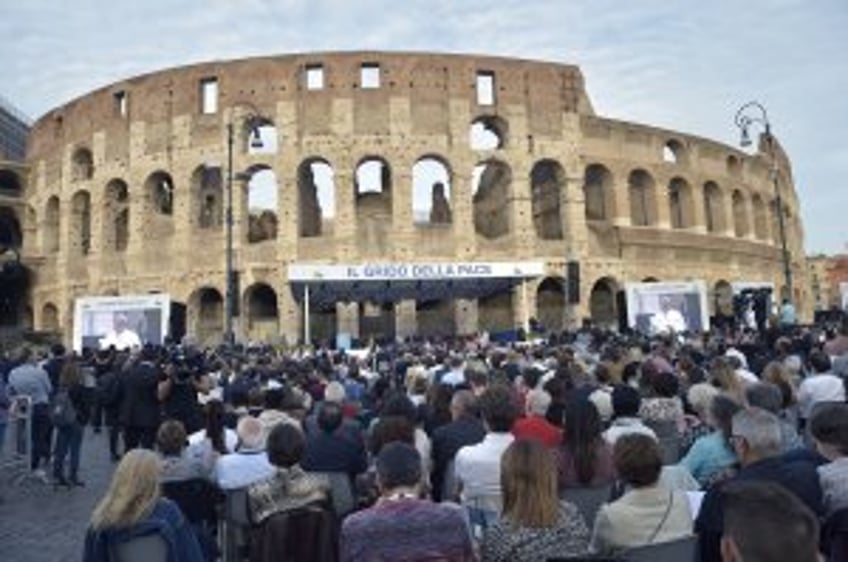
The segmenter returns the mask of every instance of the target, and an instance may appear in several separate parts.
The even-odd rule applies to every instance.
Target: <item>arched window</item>
[[[74,195],[71,202],[72,212],[71,237],[71,249],[82,255],[87,255],[91,247],[91,198],[87,191],[81,190]]]
[[[451,173],[443,158],[432,156],[427,156],[420,159],[412,166],[412,184],[413,190],[412,205],[413,223],[421,225],[443,225],[452,223],[451,192]]]
[[[274,341],[278,336],[278,301],[276,292],[271,286],[265,283],[255,283],[245,290],[245,306],[247,314],[247,324],[248,335],[251,340],[267,342]]]
[[[158,171],[151,174],[147,179],[145,183],[145,192],[152,210],[159,215],[172,216],[174,207],[174,187],[172,177],[166,172],[162,171]]]
[[[707,232],[722,232],[725,228],[723,201],[721,190],[715,182],[706,182],[703,188],[703,199],[706,228]]]
[[[754,219],[754,233],[757,240],[766,240],[768,237],[768,220],[765,205],[760,195],[756,193],[752,198],[752,207]]]
[[[737,189],[734,191],[732,200],[734,223],[734,233],[736,237],[744,237],[748,235],[750,230],[748,215],[748,212],[745,199],[741,191]]]
[[[247,239],[248,243],[256,243],[276,239],[278,227],[278,186],[276,176],[273,170],[266,166],[258,166],[248,172],[249,177],[246,187],[246,196],[247,222],[248,226]]]
[[[219,229],[223,224],[224,192],[222,171],[221,166],[203,165],[194,170],[191,181],[193,206],[192,219],[194,224],[200,229]]]
[[[127,184],[122,179],[113,179],[106,186],[103,202],[103,219],[102,226],[103,230],[102,245],[104,251],[111,251],[122,252],[126,250],[129,242],[129,193]]]
[[[23,192],[21,179],[17,173],[11,170],[3,169],[0,172],[0,193],[14,197],[18,196]]]
[[[681,178],[677,177],[672,179],[668,188],[668,192],[669,208],[671,227],[675,229],[683,229],[691,227],[693,223],[693,216],[691,188],[687,182]]]
[[[41,322],[41,328],[43,331],[55,333],[59,332],[60,328],[60,322],[58,308],[52,303],[47,303],[42,307]]]
[[[628,189],[630,208],[631,224],[634,226],[651,226],[656,224],[657,216],[657,208],[655,182],[649,173],[643,170],[638,169],[631,172],[628,179]]]
[[[506,145],[508,129],[508,124],[502,117],[496,116],[481,116],[472,121],[469,132],[469,140],[472,151],[481,151],[503,149]]]
[[[93,157],[91,151],[85,147],[80,147],[75,150],[72,156],[72,181],[84,181],[93,178],[94,170]]]
[[[586,168],[584,176],[584,185],[585,215],[587,220],[602,221],[607,220],[611,211],[608,207],[608,201],[611,197],[611,193],[613,188],[612,181],[612,176],[609,170],[605,166],[598,164],[592,164]]]
[[[511,169],[507,164],[497,160],[490,160],[475,166],[472,192],[474,224],[476,233],[486,238],[493,239],[509,234],[511,226],[510,200],[511,184]]]
[[[298,170],[299,206],[299,214],[298,223],[301,237],[316,237],[325,234],[324,223],[334,218],[335,200],[334,170],[328,162],[319,158],[311,158],[302,162]]]
[[[533,224],[538,238],[548,240],[558,240],[563,238],[562,221],[560,209],[560,199],[565,186],[565,173],[560,164],[554,160],[546,159],[536,163],[531,171],[531,188]]]
[[[687,154],[683,143],[676,139],[671,139],[664,144],[662,157],[664,162],[674,164],[685,164],[687,161]]]
[[[52,196],[48,199],[45,211],[44,234],[44,252],[48,254],[53,254],[58,252],[60,248],[60,202],[58,196]]]
[[[10,207],[0,207],[0,255],[7,249],[12,248],[16,249],[21,247],[22,241],[22,232],[20,223],[14,210]]]

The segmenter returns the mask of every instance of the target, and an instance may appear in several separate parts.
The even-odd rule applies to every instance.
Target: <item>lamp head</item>
[[[250,140],[250,147],[254,149],[259,149],[263,148],[264,144],[262,140],[260,132],[258,127],[251,127]]]
[[[746,147],[751,146],[752,142],[749,134],[747,125],[745,125],[741,128],[740,147]]]

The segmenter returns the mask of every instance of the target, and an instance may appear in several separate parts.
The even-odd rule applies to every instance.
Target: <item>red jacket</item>
[[[526,439],[535,440],[543,444],[548,447],[554,448],[560,445],[562,441],[562,430],[549,422],[545,418],[538,416],[529,416],[516,421],[512,429],[512,432],[516,439]]]

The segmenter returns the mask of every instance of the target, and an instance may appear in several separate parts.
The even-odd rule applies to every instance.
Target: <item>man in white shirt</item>
[[[606,441],[613,447],[621,436],[635,433],[647,435],[657,440],[655,432],[643,423],[639,416],[641,400],[638,390],[628,386],[621,385],[614,388],[612,395],[612,403],[614,415],[614,419],[610,427],[603,434]]]
[[[806,420],[810,419],[817,404],[828,402],[845,402],[846,397],[844,381],[839,377],[831,373],[831,361],[828,355],[821,351],[814,351],[810,356],[809,362],[815,373],[803,380],[799,388],[798,398],[800,417]]]
[[[236,452],[222,456],[217,460],[214,471],[214,478],[221,490],[229,490],[243,488],[274,475],[275,468],[269,461],[264,449],[262,424],[255,418],[251,416],[245,416],[238,422],[237,431],[239,442]]]
[[[487,388],[485,392],[480,396],[478,404],[481,410],[487,432],[482,442],[463,447],[457,452],[455,460],[455,475],[461,489],[460,496],[463,504],[497,516],[501,507],[501,486],[500,482],[501,458],[505,450],[514,440],[511,430],[517,414],[511,391],[507,386],[495,385]]]
[[[127,316],[123,313],[118,312],[114,314],[113,323],[113,330],[107,333],[104,337],[100,339],[99,344],[101,349],[108,349],[112,347],[119,351],[130,349],[139,349],[142,345],[141,339],[135,332],[129,329],[129,322]]]
[[[465,383],[464,362],[462,358],[458,356],[456,356],[450,359],[450,370],[442,378],[441,383],[447,385],[454,387]]]
[[[685,318],[681,312],[672,306],[671,298],[665,296],[660,298],[660,304],[661,310],[653,315],[651,319],[652,330],[655,334],[684,333],[688,328]]]

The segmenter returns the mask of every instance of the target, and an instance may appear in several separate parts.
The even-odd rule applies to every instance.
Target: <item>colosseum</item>
[[[732,281],[783,282],[771,157],[762,142],[754,154],[689,134],[597,116],[578,66],[497,57],[412,53],[355,52],[297,54],[205,63],[160,71],[110,84],[46,113],[32,126],[25,165],[3,169],[4,190],[22,189],[21,204],[10,208],[21,227],[24,261],[33,274],[21,321],[70,340],[75,299],[80,296],[166,293],[183,312],[185,331],[204,343],[220,340],[225,322],[228,208],[232,212],[235,329],[240,339],[292,342],[303,338],[307,323],[311,337],[468,333],[511,329],[533,319],[553,330],[589,319],[601,324],[617,324],[624,306],[623,284],[643,280],[704,280],[709,288],[711,313],[726,310]],[[798,280],[805,270],[802,226],[788,158],[778,144],[776,151],[792,267]],[[800,285],[794,297],[803,311],[809,299]]]

